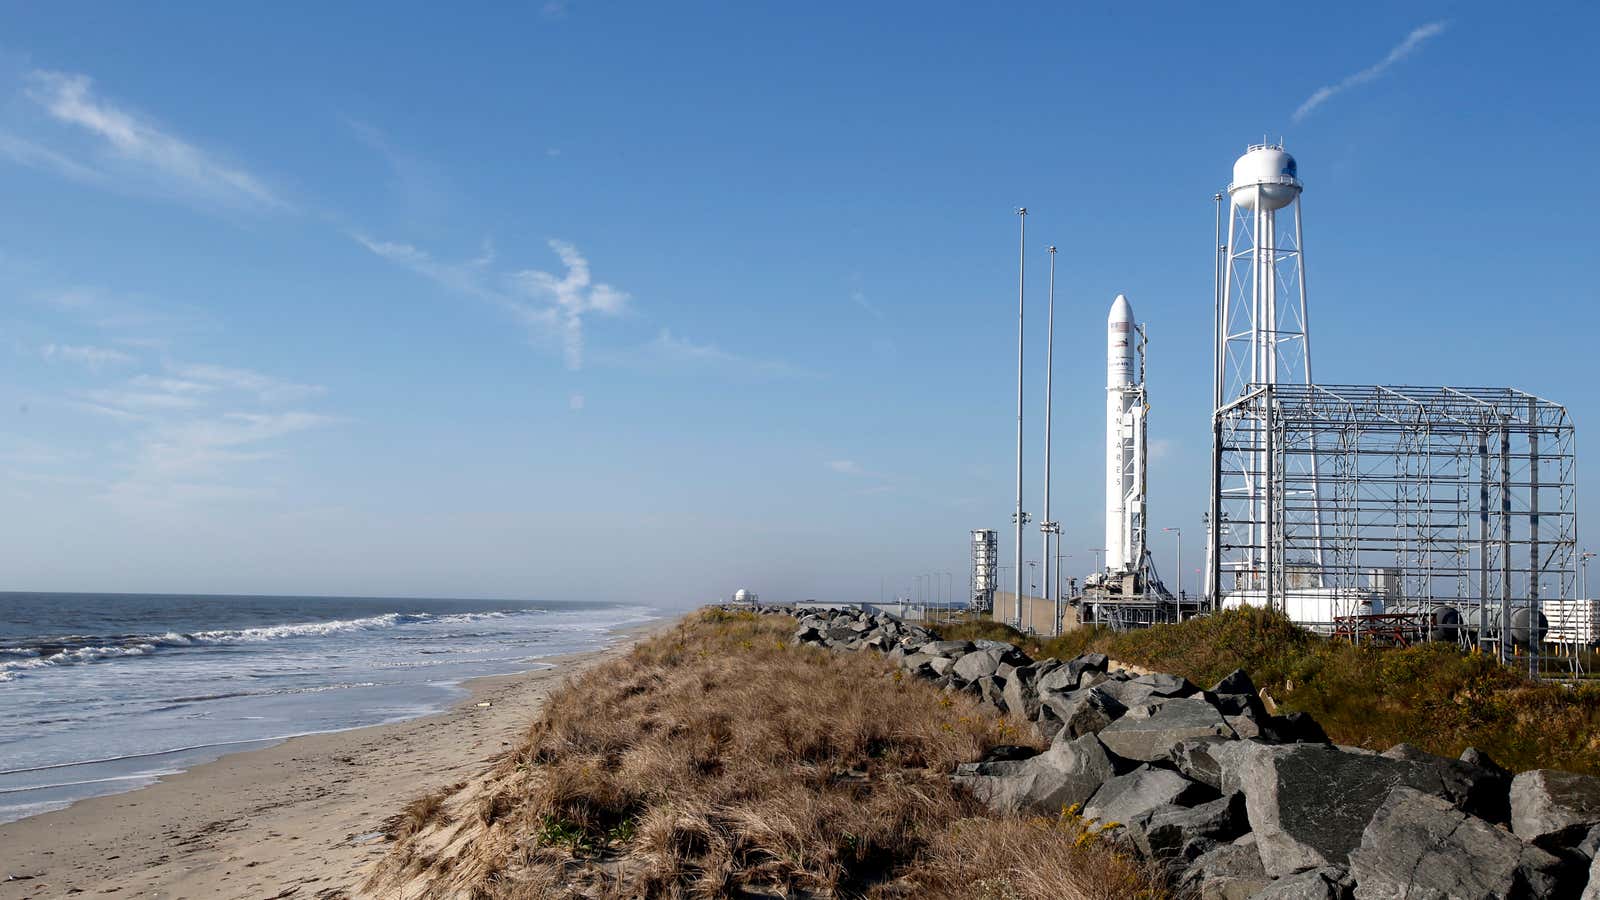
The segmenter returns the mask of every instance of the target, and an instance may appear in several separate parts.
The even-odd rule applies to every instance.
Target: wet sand
[[[445,712],[404,722],[294,738],[267,748],[229,755],[133,792],[81,801],[68,808],[0,826],[0,900],[67,897],[216,898],[339,898],[356,896],[367,866],[388,850],[381,824],[412,798],[477,774],[487,760],[504,751],[535,717],[546,695],[567,677],[629,647],[643,637],[672,626],[674,616],[618,630],[618,642],[605,650],[540,660],[556,667],[467,681],[469,696]]]

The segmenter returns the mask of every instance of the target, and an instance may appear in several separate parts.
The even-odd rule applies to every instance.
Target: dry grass
[[[1071,823],[1000,822],[948,779],[949,771],[998,744],[1033,742],[1012,724],[983,711],[969,697],[944,694],[924,682],[903,677],[875,654],[834,652],[790,645],[791,619],[706,611],[616,660],[591,670],[556,691],[523,742],[482,779],[448,802],[460,814],[395,846],[370,888],[383,896],[536,897],[719,897],[744,888],[764,888],[787,896],[1120,897],[1153,892],[1147,874]]]

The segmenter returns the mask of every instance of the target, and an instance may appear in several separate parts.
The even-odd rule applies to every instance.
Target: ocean
[[[0,593],[0,823],[62,808],[79,799],[131,790],[227,753],[262,747],[289,737],[397,721],[438,711],[463,696],[462,680],[538,668],[540,658],[605,646],[612,628],[655,619],[659,612],[647,606],[445,599]]]

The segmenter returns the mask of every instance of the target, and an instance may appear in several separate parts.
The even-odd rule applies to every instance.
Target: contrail
[[[1335,95],[1351,87],[1373,81],[1385,74],[1387,70],[1410,55],[1425,42],[1443,32],[1448,25],[1448,21],[1437,21],[1418,27],[1412,31],[1380,61],[1347,77],[1335,84],[1319,87],[1296,109],[1291,118],[1297,124],[1313,111]]]

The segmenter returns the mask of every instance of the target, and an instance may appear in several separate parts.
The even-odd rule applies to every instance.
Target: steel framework
[[[980,529],[971,531],[971,542],[972,564],[970,584],[970,603],[975,609],[988,610],[993,606],[995,592],[998,586],[997,569],[998,560],[997,531],[990,529]]]
[[[1577,612],[1577,510],[1575,435],[1564,407],[1516,389],[1296,384],[1248,384],[1239,398],[1217,409],[1213,421],[1213,482],[1207,596],[1213,607],[1243,603],[1280,607],[1299,620],[1337,632],[1339,623],[1361,615],[1419,613],[1437,622],[1458,614],[1452,633],[1507,660],[1525,647],[1530,674],[1554,660],[1541,656],[1537,612],[1545,613],[1551,639],[1581,630],[1562,619]]]

